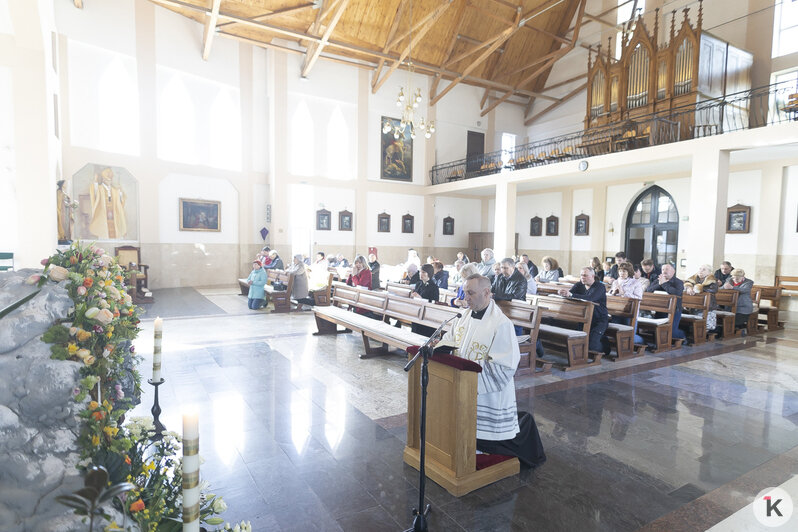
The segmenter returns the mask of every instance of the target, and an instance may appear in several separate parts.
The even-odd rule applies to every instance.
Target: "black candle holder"
[[[159,417],[161,412],[161,408],[159,404],[159,400],[158,387],[165,382],[161,377],[160,381],[154,381],[150,378],[147,382],[155,388],[154,403],[151,412],[153,416],[154,430],[150,431],[151,435],[149,440],[154,441],[159,441],[163,439],[163,433],[165,430],[165,426],[160,422]]]

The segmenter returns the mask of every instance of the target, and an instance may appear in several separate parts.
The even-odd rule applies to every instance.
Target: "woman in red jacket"
[[[357,255],[354,260],[352,272],[347,279],[346,283],[351,286],[360,286],[371,290],[372,279],[372,275],[367,263],[365,257],[361,255]],[[366,315],[370,314],[369,311],[356,307],[355,312]]]

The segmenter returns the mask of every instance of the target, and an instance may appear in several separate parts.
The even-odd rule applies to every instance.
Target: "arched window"
[[[119,57],[114,57],[98,80],[98,95],[97,106],[99,127],[98,148],[105,151],[134,155],[139,155],[139,139],[138,96],[135,77],[131,75]]]
[[[231,88],[221,88],[210,109],[210,165],[214,167],[232,170],[241,170],[241,132],[240,109],[237,95]]]
[[[305,101],[300,101],[290,121],[290,135],[291,173],[295,175],[309,176],[314,175],[315,168],[314,123],[308,107]]]
[[[657,186],[653,186],[641,193],[634,202],[627,216],[626,243],[626,253],[629,260],[634,263],[638,263],[645,258],[652,258],[657,265],[676,262],[679,224],[678,210],[671,196],[663,189]]]
[[[192,98],[178,74],[174,74],[163,90],[161,96],[158,107],[158,158],[190,164],[197,163],[195,112]]]
[[[327,149],[326,172],[327,176],[336,179],[353,179],[351,165],[350,142],[350,132],[340,107],[336,106],[328,123],[327,128]]]

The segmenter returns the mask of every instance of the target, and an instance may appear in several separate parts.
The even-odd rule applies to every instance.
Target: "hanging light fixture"
[[[395,139],[403,138],[408,128],[411,139],[415,139],[417,134],[423,133],[426,138],[430,138],[435,131],[435,124],[433,120],[427,123],[421,113],[417,111],[423,99],[420,88],[412,89],[412,77],[414,73],[414,66],[412,60],[412,0],[409,7],[409,24],[410,28],[409,33],[410,44],[409,45],[407,67],[407,97],[405,93],[405,87],[401,87],[397,97],[396,104],[402,111],[401,119],[398,125],[393,125],[387,120],[383,123],[382,133],[387,134],[392,131]]]

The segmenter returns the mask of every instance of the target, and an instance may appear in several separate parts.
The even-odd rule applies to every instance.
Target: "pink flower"
[[[123,399],[125,395],[123,390],[122,389],[121,384],[116,384],[114,388],[115,388],[116,396],[117,399]]]
[[[109,324],[114,318],[113,313],[105,307],[96,315],[94,319],[104,325]]]
[[[80,296],[85,296],[87,292],[87,290],[85,286],[79,286],[77,289],[77,294]]]
[[[37,274],[33,274],[26,279],[25,283],[29,285],[32,285],[38,283],[41,278],[41,275]]]
[[[40,265],[41,263],[44,267],[45,266],[48,264],[49,260],[49,258],[45,258],[40,261]]]

